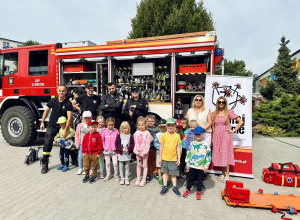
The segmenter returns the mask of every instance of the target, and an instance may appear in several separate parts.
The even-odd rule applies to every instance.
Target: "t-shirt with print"
[[[181,142],[180,135],[175,132],[172,134],[168,133],[170,132],[166,132],[162,134],[159,141],[165,145],[163,147],[162,160],[169,161],[177,161],[177,145],[182,143]]]
[[[83,123],[82,122],[81,128],[81,132],[80,130],[81,134],[80,136],[81,138],[81,142],[80,143],[82,144],[83,139],[86,133],[90,132],[89,131],[87,124]]]
[[[47,124],[51,127],[59,127],[59,124],[57,124],[57,121],[59,117],[63,116],[67,118],[67,112],[69,111],[73,111],[73,107],[71,102],[67,99],[66,98],[63,102],[59,102],[59,100],[57,96],[56,98],[52,98],[47,104],[47,107],[52,108],[52,111],[49,120],[49,124]]]
[[[98,115],[98,108],[101,102],[101,101],[100,97],[96,95],[90,96],[89,96],[86,94],[84,94],[75,99],[76,102],[79,103],[81,111],[82,112],[87,111],[91,111],[93,117]]]

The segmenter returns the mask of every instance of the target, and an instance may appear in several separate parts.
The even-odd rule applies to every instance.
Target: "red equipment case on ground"
[[[263,168],[263,175],[262,175],[264,182],[269,183],[276,185],[282,186],[299,187],[300,187],[300,169],[298,165],[297,164],[289,163],[272,163],[271,167],[267,168]]]

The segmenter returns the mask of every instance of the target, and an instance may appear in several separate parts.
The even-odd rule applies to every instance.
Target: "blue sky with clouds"
[[[75,0],[7,0],[1,2],[0,25],[0,37],[21,41],[25,41],[29,39],[35,40],[44,43],[51,43],[86,40],[90,40],[98,44],[102,44],[109,40],[117,40],[126,38],[131,28],[131,18],[135,17],[136,9],[136,5],[140,0],[87,0],[83,1]],[[277,57],[280,39],[283,34],[291,41],[288,45],[292,53],[300,48],[300,30],[297,24],[300,20],[300,0],[204,0],[204,5],[213,15],[220,45],[225,49],[225,57],[230,60],[237,59],[245,60],[248,69],[255,74],[261,74],[273,65]]]

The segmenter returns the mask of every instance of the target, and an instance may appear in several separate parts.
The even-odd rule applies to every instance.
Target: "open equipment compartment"
[[[94,60],[90,60],[83,58],[78,59],[64,59],[60,60],[61,68],[61,83],[67,87],[69,93],[75,98],[85,93],[85,84],[90,83],[94,85],[94,91],[95,95],[102,95],[103,88],[102,85],[107,84],[108,78],[108,66],[107,62],[99,62],[99,59]]]
[[[167,54],[155,54],[151,55],[124,56],[116,57],[112,58],[112,78],[113,82],[117,85],[117,91],[122,94],[124,99],[132,98],[131,91],[133,87],[137,87],[141,93],[141,97],[146,99],[150,103],[158,103],[171,102],[171,55]]]
[[[199,94],[204,96],[205,90],[205,84],[206,74],[210,74],[211,70],[211,51],[190,51],[188,52],[178,53],[177,52],[175,56],[176,60],[176,80],[175,84],[176,88],[175,93],[175,101],[174,116],[179,120],[185,116],[189,108],[192,108],[192,102],[195,95]]]

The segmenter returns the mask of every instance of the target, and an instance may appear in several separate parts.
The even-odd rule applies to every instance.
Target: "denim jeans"
[[[78,167],[82,169],[83,167],[83,155],[82,150],[82,146],[80,143],[80,149],[78,151]]]

